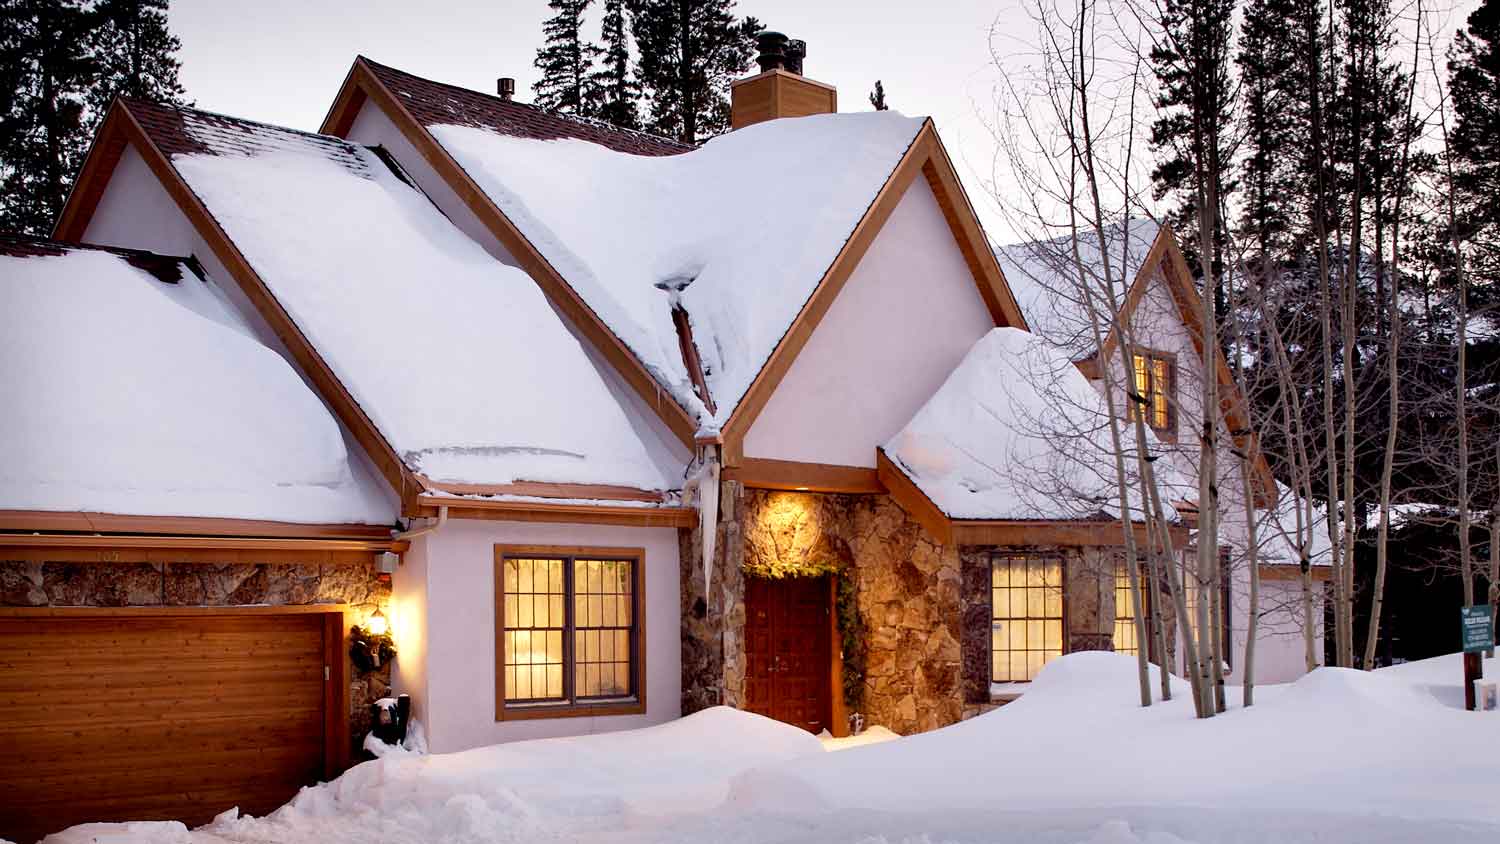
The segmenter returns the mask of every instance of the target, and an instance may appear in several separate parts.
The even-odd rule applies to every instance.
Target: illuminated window
[[[606,549],[563,549],[497,548],[497,691],[499,717],[507,717],[506,708],[534,713],[573,714],[572,708],[639,701],[640,554]]]
[[[992,681],[998,683],[1031,681],[1046,661],[1063,653],[1063,601],[1062,562],[1059,558],[1028,555],[999,555],[992,558],[991,604],[992,610]]]
[[[1134,355],[1134,376],[1135,392],[1143,399],[1143,404],[1133,399],[1127,403],[1128,418],[1134,420],[1137,412],[1144,408],[1146,423],[1160,433],[1170,434],[1176,429],[1173,408],[1173,361],[1169,357],[1149,352],[1140,352]]]
[[[1116,565],[1114,594],[1115,600],[1115,616],[1113,642],[1115,652],[1132,655],[1136,655],[1139,650],[1139,645],[1128,572],[1123,562]],[[1142,587],[1142,601],[1147,600],[1147,591]],[[1144,580],[1140,585],[1144,588]]]

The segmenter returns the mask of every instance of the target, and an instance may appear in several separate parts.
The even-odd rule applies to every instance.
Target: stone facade
[[[704,593],[701,542],[697,529],[682,531],[683,671],[683,711],[692,712],[715,704],[743,705],[745,680],[743,631],[745,578],[763,572],[785,577],[803,571],[853,578],[858,615],[864,629],[861,654],[842,654],[861,676],[861,701],[847,701],[849,712],[861,711],[867,724],[882,724],[901,734],[931,730],[993,708],[989,692],[991,611],[989,562],[992,552],[1057,554],[1064,559],[1067,650],[1112,649],[1114,553],[1100,548],[952,548],[939,543],[887,496],[803,493],[748,489],[731,480],[722,485],[711,601]]]
[[[0,607],[145,607],[279,605],[342,603],[350,605],[350,625],[389,605],[390,583],[382,582],[369,564],[139,563],[87,563],[0,561]],[[369,704],[384,694],[391,681],[390,664],[362,676],[346,661],[346,675],[350,680],[350,736],[353,760],[361,759],[360,743],[370,728]]]

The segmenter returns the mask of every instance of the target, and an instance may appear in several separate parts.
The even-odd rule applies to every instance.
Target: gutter
[[[420,528],[394,533],[392,537],[392,542],[408,542],[412,539],[424,536],[434,532],[447,523],[449,506],[439,506],[437,518],[432,523]]]

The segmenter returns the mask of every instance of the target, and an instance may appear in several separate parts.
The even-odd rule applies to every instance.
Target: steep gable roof
[[[410,510],[422,492],[641,500],[641,489],[660,490],[672,484],[650,456],[586,355],[525,275],[496,261],[451,225],[388,159],[340,139],[192,110],[124,102],[116,104],[90,158],[109,159],[110,144],[133,143],[250,298],[376,461]],[[64,215],[64,225],[86,228],[86,213]]]
[[[1070,236],[997,248],[1009,281],[1021,294],[1031,318],[1048,341],[1065,350],[1090,379],[1100,378],[1100,361],[1108,360],[1120,346],[1122,326],[1129,325],[1154,282],[1163,283],[1201,360],[1203,349],[1203,301],[1171,227],[1138,217],[1107,227],[1103,234],[1111,269],[1107,274],[1095,234],[1080,235],[1076,261]],[[1232,374],[1221,350],[1214,355],[1223,416],[1238,445],[1253,452],[1259,489],[1257,505],[1268,506],[1277,500],[1277,484],[1264,455],[1254,444],[1247,400]],[[1121,302],[1118,315],[1099,314],[1100,321],[1108,320],[1108,330],[1101,344],[1095,349],[1088,305],[1079,283],[1079,263],[1091,296],[1105,296],[1107,280],[1115,285],[1113,298]]]
[[[0,387],[7,399],[0,413],[0,510],[314,523],[391,525],[396,514],[373,477],[355,467],[335,420],[287,362],[260,341],[193,259],[0,235]]]
[[[366,100],[376,104],[520,264],[684,442],[722,435],[730,463],[743,435],[905,189],[919,173],[929,180],[997,325],[1024,325],[930,121],[909,121],[897,115],[841,115],[774,121],[724,136],[690,152],[663,146],[644,153],[636,136],[551,116],[539,141],[532,108],[471,92],[455,100],[454,90],[361,59],[357,60],[324,125],[326,132],[347,132]],[[737,313],[707,292],[715,288],[705,249],[728,244],[738,260],[717,262],[741,279],[753,268],[763,275],[747,290],[722,292],[751,301],[760,312],[746,333],[733,326]],[[643,248],[655,244],[671,212],[706,236],[646,261],[620,267],[604,259],[611,249],[635,238]],[[746,133],[759,144],[759,170],[732,174],[733,196],[706,171],[750,148]],[[594,193],[579,186],[569,168],[584,161],[596,178],[586,186],[615,192],[621,214],[600,220]],[[774,231],[782,237],[760,237],[769,198],[784,217]],[[626,184],[655,192],[652,204],[632,206],[623,201]],[[705,210],[707,202],[718,229],[688,215]],[[864,163],[847,166],[837,159],[841,149]],[[826,195],[805,197],[807,189],[840,196],[834,208]],[[688,319],[672,318],[676,305],[683,305]],[[582,228],[574,216],[597,218]],[[821,170],[807,168],[808,160],[825,162]],[[694,299],[712,300],[694,313]],[[579,125],[605,134],[590,138]],[[648,230],[631,229],[645,216]],[[764,185],[760,196],[744,186]]]

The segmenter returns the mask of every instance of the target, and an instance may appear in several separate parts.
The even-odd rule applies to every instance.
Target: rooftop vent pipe
[[[498,96],[502,99],[508,101],[512,101],[515,91],[515,79],[508,77],[502,77],[497,80],[497,88]]]
[[[771,31],[763,31],[757,37],[757,45],[759,52],[757,60],[761,73],[784,68],[786,61],[786,53],[789,42],[788,37],[783,33]]]
[[[789,39],[785,51],[785,70],[801,76],[803,72],[803,62],[806,56],[806,41],[799,39]]]

